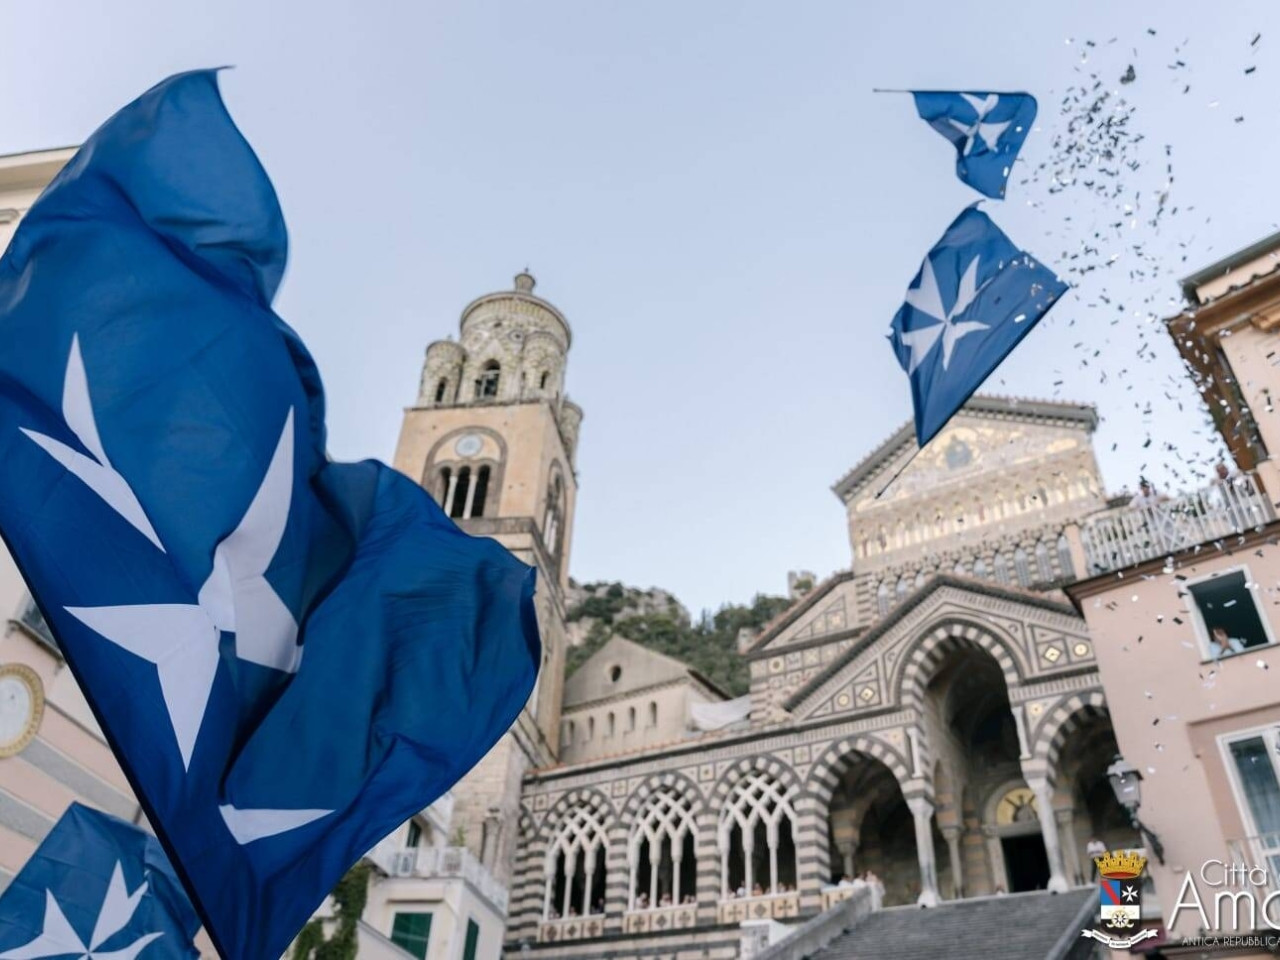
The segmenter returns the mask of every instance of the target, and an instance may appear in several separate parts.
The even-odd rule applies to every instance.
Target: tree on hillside
[[[629,606],[628,591],[619,584],[612,584],[602,595],[589,597],[568,614],[569,621],[587,618],[594,620],[584,642],[568,651],[566,673],[570,675],[605,644],[612,635],[617,634],[658,652],[677,658],[697,670],[733,696],[745,694],[749,687],[748,664],[737,652],[737,635],[742,628],[757,630],[790,606],[791,601],[783,597],[756,595],[749,605],[726,604],[713,614],[705,612],[696,624],[685,624],[666,614],[621,615]]]

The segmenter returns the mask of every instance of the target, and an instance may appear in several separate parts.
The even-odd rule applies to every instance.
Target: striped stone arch
[[[872,757],[888,767],[904,792],[911,775],[907,762],[898,752],[877,739],[854,734],[830,745],[813,765],[806,785],[819,809],[826,810],[840,779],[852,764],[858,755]]]
[[[1097,689],[1071,695],[1050,710],[1032,734],[1031,758],[1023,767],[1047,777],[1052,784],[1056,781],[1060,751],[1068,737],[1087,722],[1098,717],[1110,717],[1103,690]]]
[[[731,765],[720,778],[713,789],[711,797],[712,807],[718,812],[723,806],[734,786],[746,775],[755,771],[765,772],[776,778],[786,787],[795,787],[799,796],[805,794],[805,786],[790,767],[775,757],[763,754],[752,757],[744,758]]]
[[[602,792],[594,788],[580,788],[567,793],[554,803],[543,818],[537,833],[537,841],[546,846],[567,813],[581,806],[585,806],[593,810],[607,827],[616,823],[616,811],[612,804]]]
[[[675,770],[652,775],[629,795],[620,813],[620,822],[629,834],[634,823],[637,813],[652,794],[664,788],[674,789],[689,798],[692,814],[696,817],[703,812],[706,805],[706,798],[695,782],[685,775]]]
[[[979,649],[990,655],[996,662],[1004,676],[1007,688],[1011,691],[1022,683],[1024,674],[1014,641],[988,626],[961,618],[949,618],[935,625],[932,630],[911,641],[904,656],[899,658],[897,679],[893,685],[895,700],[903,706],[922,707],[925,688],[947,656],[957,649]]]
[[[537,822],[527,808],[521,807],[517,820],[517,850],[511,887],[506,938],[509,943],[535,939],[543,897],[544,874],[542,867],[545,856],[546,842],[540,838]]]

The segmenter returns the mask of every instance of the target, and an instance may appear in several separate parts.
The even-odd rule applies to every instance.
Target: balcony
[[[441,880],[462,880],[470,884],[505,916],[508,908],[509,893],[467,849],[459,847],[420,847],[395,850],[376,849],[370,856],[388,876],[398,878]]]
[[[735,924],[750,920],[775,919],[779,920],[795,918],[799,915],[799,894],[794,891],[721,900],[718,906],[718,922]]]
[[[1229,841],[1231,862],[1237,865],[1242,864],[1248,867],[1261,867],[1266,873],[1265,888],[1270,891],[1280,891],[1280,833],[1273,832]]]
[[[42,613],[32,597],[28,594],[24,599],[22,608],[15,622],[51,649],[58,651],[58,646],[50,631]]]
[[[624,913],[623,926],[625,934],[637,933],[660,932],[668,930],[694,927],[696,923],[697,904],[677,904],[671,906],[632,910]]]
[[[1123,507],[1093,516],[1081,524],[1081,540],[1090,576],[1117,570],[1241,533],[1274,520],[1276,516],[1270,501],[1263,491],[1255,475],[1248,474],[1233,482],[1217,483],[1198,491],[1152,505]]]
[[[540,942],[558,942],[603,936],[605,918],[604,914],[594,914],[583,917],[572,916],[563,918],[543,920],[540,924],[538,938]]]

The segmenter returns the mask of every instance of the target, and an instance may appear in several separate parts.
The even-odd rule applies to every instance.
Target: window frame
[[[431,934],[433,926],[434,912],[427,910],[396,910],[392,916],[391,934],[387,937],[394,944],[409,953],[425,960],[431,945]],[[395,939],[396,922],[402,917],[411,918],[423,917],[427,918],[426,932],[423,936],[422,953],[419,954]]]
[[[1259,603],[1254,591],[1248,589],[1248,583],[1258,583],[1252,576],[1247,563],[1241,563],[1230,567],[1209,572],[1187,580],[1176,586],[1178,590],[1186,592],[1191,619],[1202,663],[1214,663],[1276,646],[1276,637],[1265,611]],[[1245,591],[1249,595],[1267,640],[1265,644],[1245,648],[1239,652],[1225,651],[1218,657],[1214,657],[1209,650],[1210,636],[1208,628],[1196,597],[1191,588],[1196,585],[1221,578],[1232,573],[1242,573],[1246,583]]]
[[[1274,722],[1219,734],[1216,738],[1221,759],[1227,771],[1228,783],[1246,834],[1242,841],[1263,836],[1244,791],[1239,772],[1230,748],[1233,743],[1258,738],[1262,739],[1266,748],[1265,752],[1278,782],[1280,781],[1280,756],[1277,752],[1280,747],[1280,723]],[[1264,859],[1273,860],[1280,856],[1280,850],[1263,852]]]

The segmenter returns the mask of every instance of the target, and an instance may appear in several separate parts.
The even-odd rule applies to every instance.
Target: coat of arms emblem
[[[1137,851],[1110,851],[1094,859],[1099,877],[1099,895],[1100,901],[1099,920],[1103,931],[1085,929],[1081,935],[1095,939],[1114,949],[1127,949],[1140,941],[1156,935],[1156,929],[1138,930],[1141,919],[1141,895],[1142,877],[1147,859]]]

